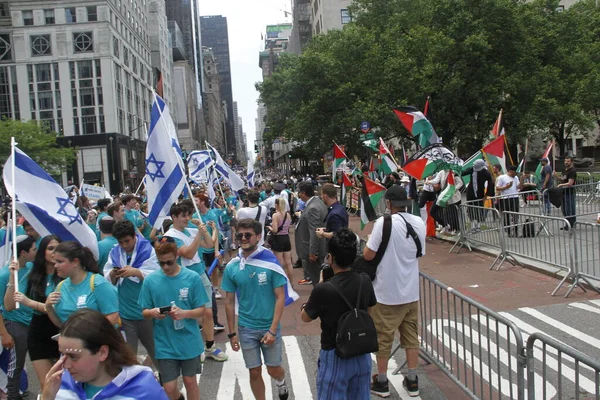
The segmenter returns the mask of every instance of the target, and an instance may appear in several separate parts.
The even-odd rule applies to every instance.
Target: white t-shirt
[[[262,226],[262,230],[263,234],[260,240],[258,245],[261,246],[264,244],[264,233],[265,223],[268,211],[264,206],[257,206],[255,207],[244,207],[238,210],[236,218],[239,222],[239,220],[248,218],[252,219],[256,219],[258,213],[259,207],[261,207],[261,214],[259,218],[259,222],[260,222]]]
[[[373,285],[378,303],[389,305],[398,305],[410,303],[419,300],[419,267],[416,255],[417,248],[412,237],[406,237],[407,233],[406,225],[400,215],[394,214],[392,218],[392,230],[389,243],[377,270]],[[412,225],[421,241],[423,256],[425,253],[426,226],[421,218],[407,213],[401,213],[407,222]],[[370,237],[367,243],[368,248],[376,252],[381,244],[382,238],[384,217],[380,217],[375,223]]]
[[[518,176],[512,177],[506,174],[498,176],[496,180],[496,188],[505,186],[512,182],[512,186],[506,189],[499,193],[499,195],[509,197],[509,198],[514,197],[518,197],[518,187],[520,183]]]
[[[289,193],[287,190],[283,190],[279,194],[275,194],[272,196],[261,202],[260,205],[266,207],[269,211],[271,208],[275,208],[275,200],[278,198],[283,197],[288,201],[287,204],[286,211],[288,212],[290,211],[289,198]]]

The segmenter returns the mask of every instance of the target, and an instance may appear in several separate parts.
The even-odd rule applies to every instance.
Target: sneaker
[[[220,292],[218,291],[220,290],[215,290],[215,298],[218,299],[222,299],[222,296]]]
[[[302,265],[301,260],[298,260],[293,266],[294,269],[302,268]]]
[[[221,332],[225,330],[225,327],[221,324],[217,322],[214,326],[214,331],[217,332]]]
[[[312,283],[313,282],[309,279],[303,279],[298,282],[299,285],[311,285]]]
[[[202,365],[205,361],[206,357],[205,353],[201,353],[200,358],[201,363]]]
[[[277,387],[279,398],[281,400],[287,400],[289,395],[288,389],[286,384],[285,383],[282,385]]]
[[[386,398],[390,396],[389,385],[389,380],[384,383],[380,382],[377,378],[377,375],[373,375],[373,380],[371,384],[370,391],[373,394],[383,398]]]
[[[414,397],[419,396],[418,380],[418,376],[413,380],[409,380],[406,376],[403,381],[403,386],[404,388],[408,393],[410,397]]]
[[[213,345],[211,348],[205,350],[205,357],[210,358],[211,358],[216,361],[223,362],[229,359],[227,355],[224,351],[217,347]]]

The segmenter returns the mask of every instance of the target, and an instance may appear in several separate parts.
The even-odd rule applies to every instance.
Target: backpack
[[[360,309],[362,289],[364,283],[362,278],[363,274],[359,274],[359,287],[356,305],[352,306],[348,300],[342,293],[340,289],[332,282],[325,282],[331,285],[348,306],[350,310],[341,315],[337,322],[336,343],[335,351],[337,356],[343,359],[350,358],[369,353],[377,352],[379,348],[378,346],[377,333],[374,322],[366,310]]]

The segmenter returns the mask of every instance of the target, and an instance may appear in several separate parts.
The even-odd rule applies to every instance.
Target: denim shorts
[[[282,344],[281,331],[279,328],[276,333],[276,339],[274,343],[270,345],[266,345],[260,342],[268,330],[257,330],[250,328],[239,326],[239,339],[242,352],[247,370],[262,366],[261,354],[261,350],[265,365],[271,367],[276,367],[282,365]]]

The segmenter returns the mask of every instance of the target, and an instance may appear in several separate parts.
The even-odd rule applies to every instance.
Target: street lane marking
[[[589,305],[585,303],[570,303],[569,305],[583,310],[598,314],[600,314],[600,308],[599,308],[592,306]]]
[[[307,372],[298,343],[297,338],[293,336],[285,336],[283,340],[288,361],[288,370],[291,382],[288,383],[288,390],[292,391],[292,384],[295,397],[300,399],[301,395],[303,399],[309,400],[313,399],[311,388],[308,379]]]
[[[404,375],[400,373],[397,375],[393,375],[392,372],[399,366],[393,356],[388,361],[388,369],[387,376],[389,385],[393,386],[398,393],[401,399],[405,399],[410,397],[407,391],[402,384],[404,377]],[[376,356],[373,352],[371,355],[372,357],[373,365],[376,370]],[[417,396],[413,399],[421,399],[420,396]]]

